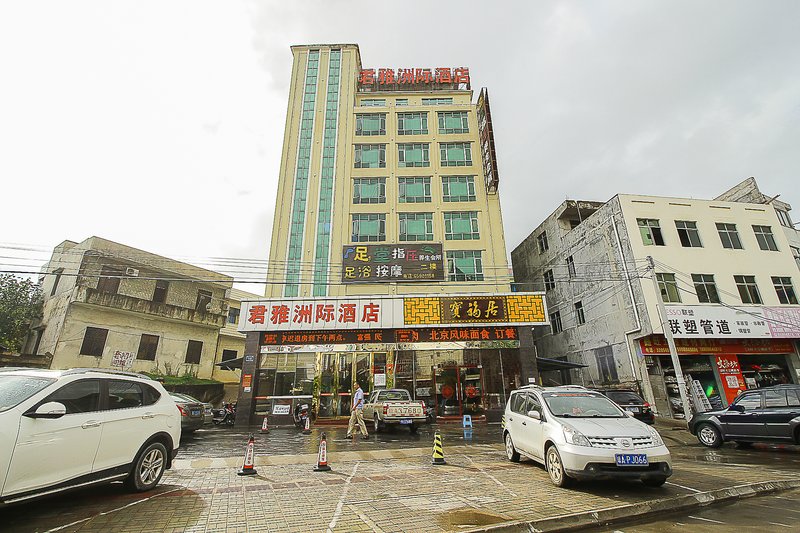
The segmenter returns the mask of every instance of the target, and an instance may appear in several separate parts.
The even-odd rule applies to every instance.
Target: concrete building
[[[37,329],[36,354],[52,354],[52,368],[90,367],[123,368],[135,371],[158,371],[172,375],[192,374],[200,378],[212,378],[220,334],[229,312],[226,296],[232,285],[232,277],[92,236],[80,243],[65,241],[56,247],[50,260],[43,268],[44,310],[41,324]]]
[[[539,357],[563,359],[585,365],[585,370],[542,374],[544,383],[568,381],[589,386],[633,387],[639,389],[660,414],[681,416],[674,371],[663,333],[652,276],[656,279],[667,308],[668,322],[675,335],[683,371],[699,382],[712,405],[726,405],[740,390],[782,382],[798,382],[797,340],[800,336],[800,307],[797,298],[798,268],[777,209],[790,210],[789,205],[627,195],[617,195],[605,203],[567,200],[511,253],[515,279],[524,288],[546,290],[551,326],[534,330],[535,342]],[[653,257],[654,270],[647,259]]]
[[[348,416],[350,392],[356,379],[366,389],[396,385],[408,388],[414,396],[438,408],[440,416],[482,415],[488,409],[499,410],[507,386],[525,381],[533,373],[534,357],[522,357],[528,367],[521,369],[516,329],[508,329],[508,337],[481,337],[485,332],[456,331],[456,340],[451,333],[427,332],[429,342],[386,342],[398,323],[393,323],[381,343],[351,340],[343,346],[330,340],[347,336],[313,337],[324,341],[308,343],[308,337],[284,335],[284,342],[263,336],[277,327],[281,316],[263,314],[264,309],[291,311],[297,306],[330,306],[392,305],[411,295],[461,295],[473,298],[447,304],[484,306],[473,312],[484,313],[497,303],[488,296],[511,294],[498,189],[499,185],[487,90],[483,90],[475,102],[467,67],[413,68],[362,68],[359,46],[352,44],[292,46],[293,65],[270,253],[266,302],[249,302],[242,328],[252,330],[251,365],[243,370],[242,401],[258,414],[286,412],[293,399],[313,400],[321,419]],[[321,315],[331,331],[341,325],[333,314],[322,314],[306,329],[322,331]],[[302,330],[304,316],[284,315]],[[472,326],[485,326],[493,321],[472,319]],[[359,340],[376,340],[372,333]],[[468,347],[464,340],[477,339]]]
[[[232,367],[225,366],[224,362],[235,361],[241,358],[244,352],[246,335],[237,330],[240,317],[242,301],[258,299],[259,295],[234,288],[230,288],[225,301],[228,309],[225,324],[219,332],[214,367],[211,378],[224,383],[224,402],[233,402],[237,400],[239,383],[241,379],[241,373],[236,364]]]

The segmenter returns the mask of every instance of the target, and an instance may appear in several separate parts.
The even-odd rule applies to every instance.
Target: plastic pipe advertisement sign
[[[675,338],[795,338],[800,336],[800,308],[792,307],[742,306],[735,308],[713,305],[667,305],[666,311],[670,329]]]

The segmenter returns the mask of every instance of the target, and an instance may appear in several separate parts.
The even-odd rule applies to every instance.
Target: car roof
[[[60,369],[45,369],[26,367],[2,367],[0,370],[0,375],[21,375],[35,377],[45,377],[57,379],[63,376],[71,375],[90,374],[100,374],[106,377],[131,377],[144,380],[153,381],[149,376],[143,374],[112,369],[98,368],[82,368]]]

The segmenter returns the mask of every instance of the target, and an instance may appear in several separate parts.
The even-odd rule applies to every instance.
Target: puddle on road
[[[479,511],[472,509],[456,509],[440,515],[438,519],[440,526],[448,530],[456,530],[491,525],[509,521],[509,519],[501,516]]]

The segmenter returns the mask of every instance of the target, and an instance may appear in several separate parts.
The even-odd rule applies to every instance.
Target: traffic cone
[[[261,433],[267,433],[269,432],[268,421],[268,417],[269,416],[265,415],[263,421],[261,429]]]
[[[302,432],[302,433],[307,435],[311,433],[310,424],[310,417],[306,417],[305,422],[304,428]]]
[[[442,438],[440,432],[437,430],[434,437],[434,443],[432,459],[432,465],[443,465],[447,464],[444,458],[442,443]]]
[[[247,444],[243,467],[238,471],[238,475],[242,476],[247,475],[254,475],[258,473],[254,467],[254,435],[251,433],[249,436],[248,444]]]
[[[326,435],[323,431],[321,438],[319,446],[318,459],[317,466],[313,470],[317,472],[322,471],[330,471],[331,469],[327,462],[327,442]]]

